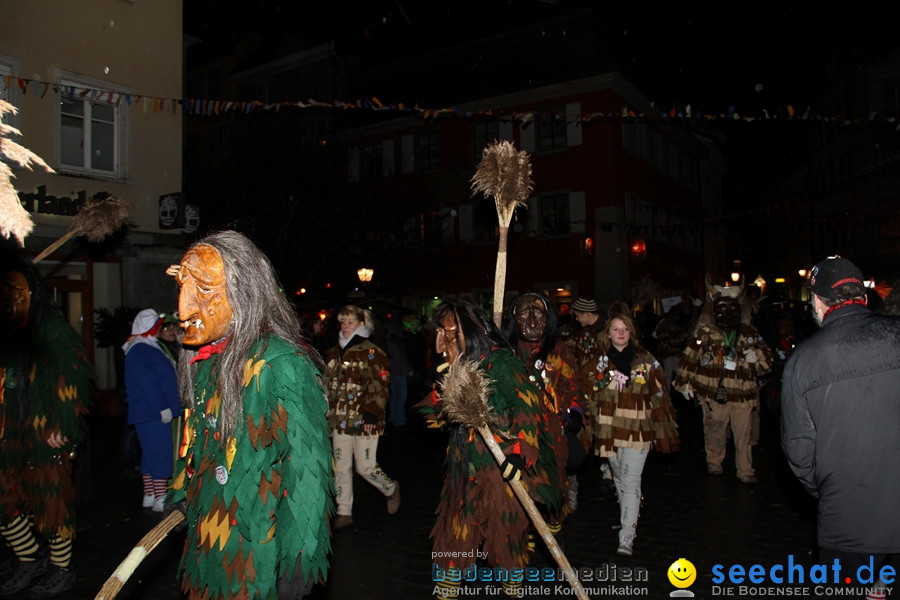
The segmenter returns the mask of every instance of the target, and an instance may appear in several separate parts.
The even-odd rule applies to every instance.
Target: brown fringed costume
[[[678,364],[675,386],[682,394],[697,401],[702,408],[707,467],[710,474],[721,475],[726,451],[726,432],[730,426],[735,448],[736,476],[744,483],[756,483],[751,450],[754,411],[759,404],[759,388],[758,379],[770,371],[773,360],[772,352],[755,328],[749,324],[750,318],[749,304],[744,296],[742,286],[711,286],[708,282],[709,299],[694,336],[688,343]]]
[[[676,451],[679,446],[675,411],[669,398],[663,370],[654,357],[640,346],[633,321],[626,313],[610,319],[602,336],[594,369],[595,375],[589,408],[594,417],[595,448],[599,455],[608,459],[620,507],[620,522],[618,555],[632,556],[642,495],[641,489],[643,468],[649,452],[654,447],[662,452]]]
[[[596,448],[602,457],[613,456],[617,447],[628,447],[649,450],[652,446],[664,453],[676,451],[679,447],[675,410],[670,401],[666,385],[658,385],[665,380],[663,370],[657,361],[647,351],[636,355],[631,365],[615,365],[612,361],[606,360],[606,370],[618,370],[630,377],[619,392],[613,384],[597,391],[592,397],[595,403],[590,409],[596,416],[594,429]]]

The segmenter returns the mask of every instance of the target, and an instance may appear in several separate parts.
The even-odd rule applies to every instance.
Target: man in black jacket
[[[792,470],[809,492],[818,499],[818,522],[819,564],[832,565],[837,558],[841,566],[841,577],[850,577],[855,585],[870,583],[857,578],[858,567],[873,562],[873,579],[877,579],[882,565],[900,566],[900,525],[895,504],[900,496],[900,319],[874,314],[866,306],[866,292],[861,271],[849,260],[834,256],[815,265],[810,280],[814,312],[821,329],[801,343],[785,365],[782,395],[782,444]]]

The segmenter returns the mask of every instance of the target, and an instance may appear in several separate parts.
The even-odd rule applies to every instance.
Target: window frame
[[[488,119],[478,121],[473,123],[471,129],[471,156],[472,164],[476,165],[480,163],[485,148],[492,142],[501,140],[500,123],[498,119]]]
[[[375,181],[383,178],[384,174],[384,155],[383,142],[379,139],[378,141],[359,145],[359,181]]]
[[[22,107],[21,105],[22,95],[17,83],[21,68],[21,61],[12,57],[4,55],[0,55],[0,99],[4,100],[21,111]],[[6,114],[3,118],[4,123],[18,129],[20,126],[20,121],[21,117],[19,112]],[[7,76],[11,78],[9,86],[7,86],[6,80]]]
[[[415,171],[419,172],[438,170],[441,166],[441,132],[437,130],[427,132],[417,133],[414,138]],[[422,150],[426,147],[428,148],[427,154]],[[428,139],[427,145],[421,141]]]
[[[130,112],[127,98],[131,93],[130,88],[59,70],[56,77],[55,92],[58,96],[54,109],[54,167],[58,173],[111,181],[127,180],[129,173]],[[112,171],[83,165],[64,164],[62,155],[64,103],[65,97],[77,102],[80,98],[84,110],[82,114],[82,137],[83,157],[87,162],[90,157],[90,150],[84,146],[85,139],[91,140],[90,125],[93,121],[94,106],[105,106],[112,110],[112,124],[113,166]],[[104,100],[104,96],[113,100]]]
[[[552,192],[538,195],[538,236],[544,238],[551,238],[571,236],[573,232],[572,217],[572,204],[569,192]],[[552,211],[554,229],[549,231],[547,225],[547,213]],[[564,214],[559,213],[564,207]]]
[[[538,152],[545,152],[563,150],[568,148],[568,129],[566,105],[562,104],[535,110],[534,114],[535,120],[535,147]],[[549,138],[549,144],[544,143]]]

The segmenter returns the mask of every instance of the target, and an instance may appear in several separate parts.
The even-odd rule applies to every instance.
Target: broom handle
[[[95,596],[95,600],[109,600],[115,597],[140,563],[185,517],[181,512],[176,510],[172,512],[145,535],[120,564],[104,584],[99,593]]]
[[[32,264],[35,264],[42,260],[60,247],[80,231],[77,229],[71,229],[66,233],[46,248],[32,260]]]
[[[511,480],[507,482],[516,495],[556,561],[566,574],[572,574],[574,571],[543,518],[521,481],[517,480]],[[507,458],[496,441],[492,432],[485,424],[477,428],[477,429],[491,453],[500,466]],[[584,600],[590,599],[577,577],[566,576],[567,581],[575,591],[576,596]]]
[[[499,329],[502,325],[502,321],[504,298],[505,285],[507,270],[508,230],[508,221],[505,226],[501,221],[499,229],[499,240],[497,257],[495,267],[494,292],[493,319]]]

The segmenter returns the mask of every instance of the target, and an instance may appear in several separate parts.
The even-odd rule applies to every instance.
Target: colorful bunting
[[[414,112],[427,121],[445,115],[470,118],[490,116],[519,123],[527,127],[534,119],[534,112],[507,112],[500,109],[485,109],[477,111],[463,111],[455,106],[439,108],[424,108],[417,105],[411,107],[405,103],[385,104],[376,96],[349,101],[322,102],[318,100],[266,103],[259,101],[244,102],[146,96],[134,96],[109,90],[72,86],[64,87],[26,78],[6,76],[2,80],[7,88],[16,85],[24,94],[31,83],[34,94],[43,98],[51,87],[54,92],[66,95],[69,99],[90,97],[92,100],[118,106],[123,96],[128,106],[133,106],[133,100],[140,100],[143,112],[163,113],[168,103],[173,114],[180,109],[190,114],[206,116],[221,116],[233,113],[250,114],[257,111],[279,111],[285,109],[329,108],[334,107],[351,110]],[[816,121],[847,125],[858,123],[880,121],[894,125],[899,115],[882,115],[874,111],[863,118],[837,114],[833,115],[811,114],[809,107],[799,115],[792,104],[763,111],[758,115],[741,115],[734,106],[729,106],[725,112],[704,114],[695,110],[688,103],[682,111],[674,107],[656,112],[639,112],[625,104],[619,111],[607,113],[589,113],[567,116],[568,123],[579,124],[601,121],[615,121],[652,118],[660,121],[700,119],[707,121],[728,120],[751,122],[763,120],[791,120]]]

